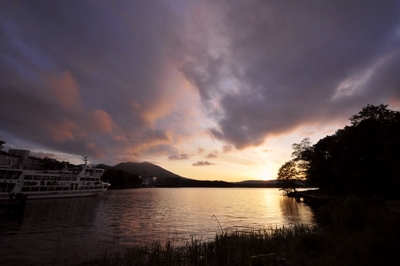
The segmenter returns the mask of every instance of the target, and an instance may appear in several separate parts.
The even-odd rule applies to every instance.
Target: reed
[[[105,266],[112,265],[248,265],[377,265],[389,265],[394,261],[400,262],[400,231],[398,227],[399,217],[388,212],[383,208],[370,207],[360,200],[348,200],[330,208],[330,214],[329,223],[322,226],[300,225],[292,225],[280,227],[270,227],[256,230],[227,232],[221,228],[221,232],[216,235],[213,241],[205,242],[193,239],[183,247],[175,247],[169,242],[162,244],[158,242],[143,246],[135,246],[123,251],[108,253],[99,258],[87,259],[82,262],[74,264],[82,266],[91,265]],[[354,223],[358,223],[359,227],[354,227]]]

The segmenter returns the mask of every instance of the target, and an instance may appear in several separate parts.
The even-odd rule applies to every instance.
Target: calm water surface
[[[314,223],[312,211],[305,205],[283,196],[278,189],[268,188],[147,188],[131,190],[108,191],[99,197],[46,200],[29,200],[22,217],[17,218],[0,217],[0,265],[39,265],[43,263],[51,265],[57,264],[61,265],[81,258],[90,257],[105,250],[121,249],[136,244],[150,244],[157,240],[164,244],[169,239],[175,246],[183,245],[192,239],[205,241],[213,239],[216,233],[226,230],[250,230],[296,223],[310,224]]]

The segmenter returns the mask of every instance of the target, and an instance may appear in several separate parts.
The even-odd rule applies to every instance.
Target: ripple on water
[[[192,240],[208,241],[214,239],[216,233],[226,230],[249,230],[294,223],[313,223],[313,215],[307,206],[282,196],[277,189],[223,188],[150,188],[132,190],[108,191],[100,197],[29,201],[22,218],[16,219],[0,219],[0,265],[17,264],[21,265],[38,264],[49,262],[63,264],[70,259],[76,260],[78,256],[96,254],[105,250],[122,248],[137,245],[151,244],[155,241],[165,242],[169,240],[175,245],[184,245]]]

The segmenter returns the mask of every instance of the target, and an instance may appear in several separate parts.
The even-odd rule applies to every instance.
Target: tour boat
[[[102,182],[100,178],[105,170],[103,169],[88,166],[85,159],[85,164],[78,167],[68,168],[59,171],[45,170],[29,170],[13,168],[0,168],[0,200],[8,200],[12,194],[15,195],[19,193],[26,195],[28,199],[59,198],[91,196],[98,195],[106,191],[110,184],[106,182]]]

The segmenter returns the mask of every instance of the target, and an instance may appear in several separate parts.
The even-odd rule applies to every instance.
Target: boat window
[[[12,179],[17,179],[21,176],[22,172],[23,171],[10,171],[12,176]]]
[[[0,192],[11,192],[13,189],[15,185],[14,183],[0,182]]]
[[[34,179],[35,180],[41,180],[41,176],[36,176],[35,174]]]
[[[32,186],[31,191],[39,191],[39,187],[33,187]]]
[[[75,177],[71,177],[72,182],[73,181],[76,181],[78,179]]]
[[[25,192],[29,192],[30,191],[30,187],[22,187],[22,190],[20,191]]]
[[[31,175],[26,175],[24,179],[28,180],[32,180],[33,178],[33,176]]]
[[[2,178],[7,179],[17,179],[21,176],[22,172],[23,171],[6,170],[7,171],[3,172]]]
[[[58,191],[62,190],[62,187],[56,187],[57,192]]]
[[[23,186],[33,186],[37,185],[37,182],[31,181],[27,181],[29,182],[25,182],[24,181]]]
[[[90,178],[91,181],[95,181],[97,179],[95,178]]]
[[[49,189],[46,187],[40,187],[40,191],[47,191]]]
[[[63,187],[63,190],[69,190],[69,187]]]
[[[0,172],[0,178],[3,179],[18,179],[22,173],[21,171],[5,170],[4,170]]]
[[[5,179],[6,175],[6,171],[4,170],[0,170],[0,179]]]
[[[52,176],[51,175],[50,180],[56,180],[58,178],[54,176]]]
[[[55,189],[55,187],[48,187],[48,191],[54,191]]]

